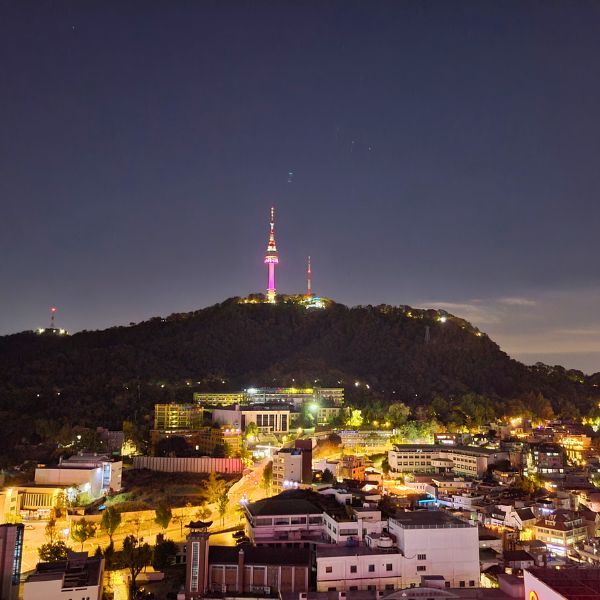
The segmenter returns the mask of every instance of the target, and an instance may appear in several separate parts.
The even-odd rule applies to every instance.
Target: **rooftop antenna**
[[[55,314],[57,310],[57,308],[56,307],[52,307],[50,308],[51,316],[50,323],[50,327],[52,330],[55,329]]]
[[[307,295],[309,298],[312,297],[311,276],[311,258],[312,257],[308,256],[307,271]]]

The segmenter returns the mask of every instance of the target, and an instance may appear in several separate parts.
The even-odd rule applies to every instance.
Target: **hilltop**
[[[198,311],[154,318],[131,326],[81,332],[71,336],[47,335],[25,332],[0,338],[0,410],[7,430],[18,436],[44,435],[39,430],[60,423],[119,427],[124,419],[148,419],[155,401],[191,401],[193,391],[238,389],[250,386],[311,385],[347,387],[349,400],[360,407],[374,402],[387,403],[402,401],[412,406],[428,406],[436,395],[451,400],[470,394],[484,395],[499,414],[512,402],[538,412],[549,409],[532,406],[543,396],[557,413],[580,412],[585,415],[596,404],[598,376],[541,365],[530,368],[509,357],[486,335],[461,318],[436,310],[419,310],[406,306],[346,306],[327,300],[323,309],[308,309],[293,297],[284,297],[275,305],[255,301],[260,295],[245,299],[233,298]]]

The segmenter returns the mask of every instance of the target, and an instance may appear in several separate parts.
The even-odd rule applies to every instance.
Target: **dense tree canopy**
[[[407,307],[376,306],[348,307],[334,303],[322,310],[312,310],[285,300],[278,304],[244,304],[235,298],[202,310],[155,319],[127,327],[116,327],[102,331],[84,331],[71,336],[39,335],[30,331],[0,338],[0,411],[7,433],[0,442],[0,454],[10,453],[17,444],[62,440],[65,445],[83,443],[74,433],[73,426],[121,428],[124,420],[129,420],[128,439],[140,443],[143,426],[149,427],[155,402],[191,401],[193,391],[228,391],[255,385],[313,385],[345,387],[351,403],[362,410],[366,422],[376,420],[369,412],[402,425],[409,409],[417,420],[429,411],[442,421],[472,424],[509,411],[548,416],[556,414],[587,415],[597,401],[600,375],[586,376],[582,373],[539,364],[531,368],[509,358],[493,341],[462,319],[433,310],[418,310]]]

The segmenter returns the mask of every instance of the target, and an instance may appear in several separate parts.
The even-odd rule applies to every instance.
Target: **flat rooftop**
[[[432,444],[394,444],[394,449],[398,452],[406,451],[409,452],[415,452],[420,450],[424,452],[435,452],[437,451],[447,453],[459,453],[475,455],[489,455],[504,452],[497,449],[470,446],[454,445]]]
[[[316,550],[317,558],[322,557],[364,556],[386,554],[401,554],[400,550],[396,547],[384,548],[372,548],[363,545],[357,546],[350,546],[336,545],[334,546],[318,546]]]
[[[392,521],[402,528],[407,529],[424,529],[447,528],[469,528],[474,526],[444,511],[432,511],[424,510],[422,511],[413,511],[400,513],[390,519]]]

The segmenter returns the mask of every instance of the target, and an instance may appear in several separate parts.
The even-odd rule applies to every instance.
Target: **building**
[[[329,405],[316,405],[316,424],[320,426],[325,426],[329,424],[340,415],[342,408],[341,406]]]
[[[236,405],[232,407],[223,407],[212,410],[212,419],[214,423],[228,426],[245,431],[247,427],[250,423],[255,423],[260,433],[271,433],[284,434],[289,432],[290,426],[290,407],[283,405],[254,405],[250,406],[240,405]]]
[[[3,600],[17,600],[19,591],[19,587],[23,546],[24,528],[24,524],[4,524],[0,526],[0,598]]]
[[[170,403],[168,404],[156,404],[154,408],[154,429],[162,431],[183,430],[192,430],[201,428],[203,426],[204,414],[203,408],[197,404],[186,404]]]
[[[373,547],[365,546],[347,546],[319,547],[316,552],[317,572],[317,592],[341,592],[365,590],[380,591],[392,591],[402,586],[402,575],[403,557],[398,548],[394,546],[390,538],[381,538],[380,543]]]
[[[583,569],[573,568],[559,570],[550,568],[531,568],[524,572],[525,600],[594,600],[600,597],[600,569],[594,568],[587,568]]]
[[[72,494],[83,493],[89,494],[92,499],[96,499],[111,491],[120,491],[122,478],[122,461],[114,459],[108,455],[86,454],[81,453],[64,460],[61,459],[58,465],[53,467],[38,467],[35,471],[35,484],[41,486],[55,486],[73,489]]]
[[[65,561],[50,563],[39,563],[34,573],[28,577],[24,585],[24,600],[101,600],[103,592],[103,586],[104,558],[91,558],[83,553],[70,553],[69,558]]]
[[[312,483],[312,449],[308,448],[283,448],[273,454],[273,470],[272,485],[275,493],[279,493],[284,490],[302,483],[307,484]]]
[[[490,466],[509,459],[508,452],[478,447],[445,445],[419,444],[401,444],[388,451],[388,459],[391,473],[452,473],[480,479],[487,471]]]
[[[322,407],[325,412],[331,408],[344,406],[344,388],[323,388],[319,387],[309,388],[289,388],[277,387],[251,388],[238,392],[216,393],[210,392],[194,393],[193,398],[196,403],[202,406],[222,406],[258,404],[287,404],[299,407],[305,404],[314,404],[317,410],[317,420]],[[328,418],[333,415],[339,414],[339,410],[331,413],[326,412],[322,413],[323,418]]]
[[[578,544],[587,540],[589,536],[586,523],[582,514],[574,511],[561,509],[539,519],[533,527],[534,536],[536,540],[544,542],[551,553],[565,556]]]
[[[543,442],[536,444],[531,444],[527,459],[527,467],[529,472],[538,474],[543,479],[560,479],[565,477],[565,451],[559,444]]]
[[[189,430],[151,430],[151,440],[154,447],[158,444],[160,440],[172,437],[180,437],[184,439],[192,451],[198,454],[205,455],[212,455],[221,450],[223,455],[229,456],[238,454],[242,447],[242,438],[241,429],[230,426],[214,424],[212,425],[202,426],[197,429]]]
[[[340,479],[350,479],[358,481],[365,481],[365,470],[366,466],[364,457],[351,455],[343,455],[340,460],[337,469],[337,477]]]
[[[188,525],[190,532],[187,539],[185,600],[197,600],[210,593],[227,594],[247,594],[272,595],[288,592],[303,593],[309,590],[310,553],[307,549],[283,548],[274,551],[270,548],[245,546],[243,548],[219,546],[210,547],[208,528],[211,523],[193,522]]]
[[[324,512],[333,515],[346,516],[346,509],[333,496],[313,492],[308,490],[292,489],[283,492],[276,496],[263,499],[245,506],[247,523],[246,527],[248,536],[252,543],[259,546],[310,548],[318,544],[326,543],[327,538],[324,534]]]
[[[443,576],[449,587],[478,587],[480,579],[478,527],[461,520],[444,511],[414,511],[401,513],[394,518],[389,518],[389,533],[396,539],[396,543],[406,560],[403,568],[402,579],[404,586],[417,585],[422,575],[432,575]]]

